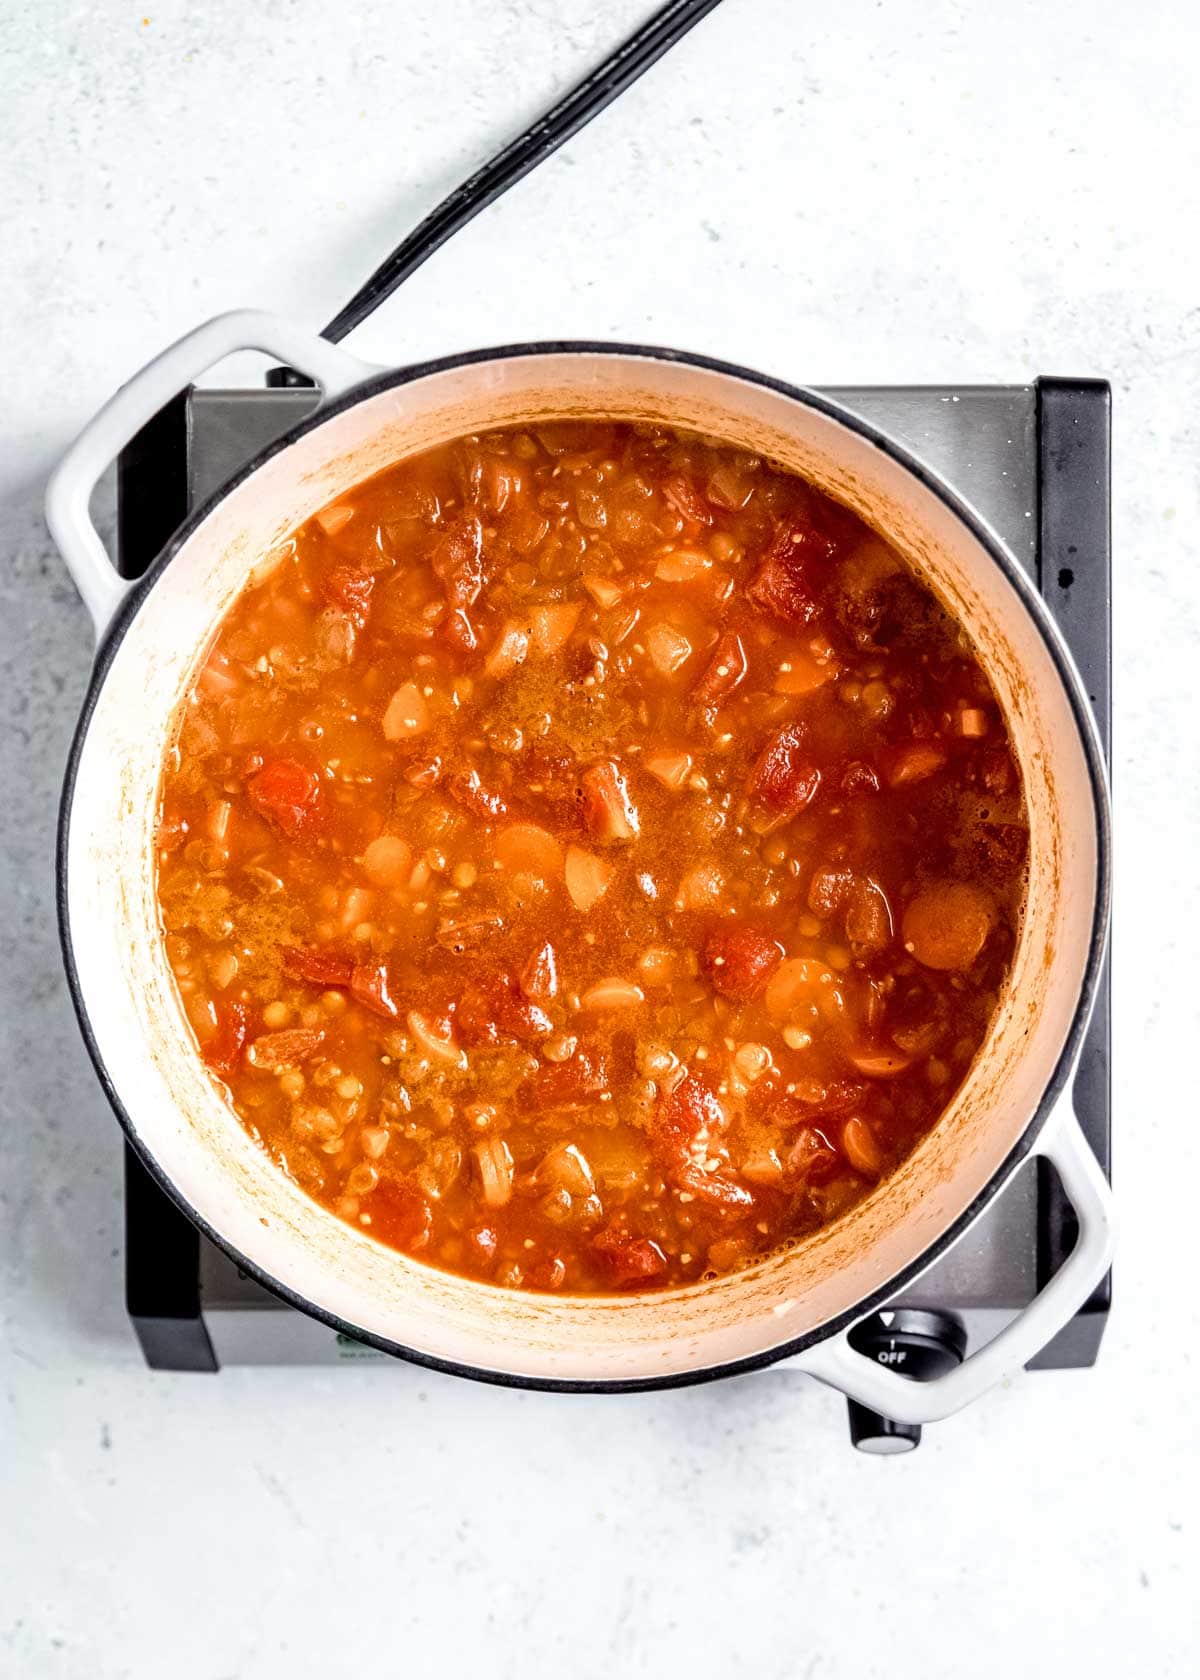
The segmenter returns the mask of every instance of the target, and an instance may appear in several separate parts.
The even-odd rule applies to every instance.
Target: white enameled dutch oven
[[[785,1359],[891,1419],[918,1423],[947,1415],[1032,1357],[1082,1304],[1109,1265],[1110,1193],[1072,1113],[1071,1082],[1100,967],[1107,921],[1108,821],[1101,753],[1072,662],[1041,602],[994,534],[934,475],[856,417],[822,398],[742,369],[671,351],[590,344],[545,344],[476,352],[404,370],[376,369],[268,314],[238,311],[199,327],[127,383],[76,441],[48,487],[48,523],[96,624],[99,652],[67,772],[59,849],[61,929],[68,975],[84,1034],[106,1092],[144,1163],[201,1228],[271,1290],[329,1324],[396,1354],[477,1377],[548,1388],[619,1389],[686,1383]],[[903,552],[969,630],[1005,713],[1025,780],[1031,823],[1028,905],[1007,990],[987,1041],[947,1113],[897,1173],[831,1228],[751,1269],[663,1295],[562,1298],[506,1291],[446,1274],[383,1247],[312,1202],[252,1143],[199,1059],[164,953],[156,908],[153,842],[160,772],[177,708],[224,613],[265,555],[317,509],[400,458],[464,433],[564,416],[620,416],[713,434],[792,468],[861,514]],[[146,576],[132,587],[116,577],[88,515],[89,494],[118,451],[166,401],[230,352],[260,349],[311,375],[324,394],[317,411],[266,449],[178,531]],[[1022,1163],[1038,1153],[1052,1160],[1078,1217],[1078,1243],[1037,1299],[991,1342],[943,1378],[915,1384],[853,1351],[846,1332],[958,1241]]]

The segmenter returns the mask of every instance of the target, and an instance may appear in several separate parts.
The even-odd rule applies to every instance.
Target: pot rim
[[[895,1296],[948,1250],[986,1209],[1026,1159],[1074,1071],[1095,998],[1106,947],[1111,895],[1111,820],[1105,764],[1095,724],[1070,653],[1036,586],[981,515],[930,467],[872,423],[823,394],[721,359],[673,348],[591,340],[545,340],[460,352],[373,374],[272,439],[182,522],[147,569],[128,589],[100,643],[68,754],[56,836],[56,898],[60,945],[72,1003],[90,1059],[125,1137],[156,1184],[204,1236],[273,1296],[353,1340],[408,1363],[497,1386],[557,1393],[624,1393],[685,1387],[770,1367],[844,1331]],[[1067,697],[1083,749],[1091,792],[1097,851],[1097,885],[1086,962],[1068,1034],[1036,1108],[1016,1143],[984,1187],[928,1248],[848,1310],[786,1342],[737,1360],[654,1377],[615,1379],[542,1378],[444,1359],[367,1331],[312,1302],[245,1255],[185,1199],[144,1144],[117,1091],[95,1037],[74,956],[67,885],[70,828],[78,770],[101,690],[127,631],[170,562],[230,493],[299,439],[359,403],[431,375],[493,361],[570,354],[632,358],[692,366],[767,389],[818,412],[854,432],[902,467],[949,510],[999,567],[1041,635]]]

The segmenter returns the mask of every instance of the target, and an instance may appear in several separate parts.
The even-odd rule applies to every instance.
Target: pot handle
[[[46,490],[45,509],[49,529],[93,621],[98,642],[103,636],[130,584],[116,573],[89,513],[89,500],[102,473],[155,413],[208,369],[235,352],[251,349],[262,351],[310,376],[322,390],[322,401],[329,401],[377,370],[347,352],[283,318],[264,311],[245,309],[222,314],[204,323],[162,352],[125,383],[84,428],[51,476]]]
[[[1079,1228],[1076,1244],[1058,1270],[1031,1303],[991,1341],[943,1376],[920,1381],[910,1379],[854,1350],[845,1331],[801,1354],[791,1363],[883,1417],[905,1424],[932,1423],[951,1415],[1024,1366],[1078,1311],[1108,1269],[1113,1248],[1114,1222],[1112,1191],[1077,1121],[1069,1092],[1058,1101],[1032,1151],[1052,1161],[1076,1214]]]

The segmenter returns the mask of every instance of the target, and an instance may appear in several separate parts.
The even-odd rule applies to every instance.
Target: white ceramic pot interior
[[[1011,583],[967,526],[910,472],[842,422],[806,403],[732,374],[632,354],[566,351],[524,354],[436,371],[357,401],[278,453],[217,505],[162,572],[114,652],[81,751],[70,819],[67,872],[70,937],[91,1031],[133,1131],[191,1209],[260,1271],[347,1325],[442,1360],[538,1379],[651,1380],[740,1360],[783,1345],[845,1313],[923,1255],[998,1174],[1035,1113],[1067,1037],[1085,972],[1097,885],[1097,841],[1087,764],[1073,710],[1043,635]],[[666,1295],[622,1298],[548,1297],[509,1292],[450,1276],[380,1246],[310,1201],[253,1145],[200,1063],[165,957],[156,912],[152,844],[160,771],[177,707],[217,623],[256,565],[316,508],[400,458],[465,432],[566,415],[606,415],[657,421],[722,437],[796,470],[863,515],[902,551],[972,634],[1005,712],[1023,771],[1032,824],[1028,907],[1007,992],[985,1047],[943,1120],[894,1176],[838,1223],[751,1270]]]

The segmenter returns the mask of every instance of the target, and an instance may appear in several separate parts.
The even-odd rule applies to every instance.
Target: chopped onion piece
[[[696,581],[712,567],[712,556],[700,549],[679,547],[665,551],[658,560],[655,569],[655,576],[658,580],[671,583],[687,583]]]
[[[530,650],[543,657],[547,657],[559,651],[572,634],[582,611],[581,603],[563,603],[556,602],[539,605],[530,613],[529,634]]]
[[[384,714],[382,727],[385,738],[391,741],[409,739],[426,731],[430,724],[429,708],[417,684],[411,681],[404,684],[395,692]]]
[[[681,668],[691,656],[693,651],[691,642],[677,628],[662,622],[658,622],[647,627],[645,634],[646,647],[655,669],[664,676],[671,676]]]
[[[434,1061],[461,1071],[466,1070],[468,1063],[466,1052],[454,1042],[451,1035],[440,1030],[440,1024],[417,1011],[410,1011],[407,1017],[407,1025],[422,1050]]]
[[[611,865],[601,858],[578,847],[568,847],[565,862],[565,875],[568,892],[577,909],[587,914],[603,897],[611,884],[613,871]]]
[[[556,1187],[566,1191],[571,1196],[588,1196],[594,1192],[595,1184],[593,1172],[586,1158],[575,1144],[560,1144],[551,1149],[536,1168],[535,1178],[539,1187],[551,1188]]]
[[[494,1208],[505,1206],[511,1199],[513,1189],[514,1165],[512,1154],[504,1140],[498,1137],[490,1137],[473,1148],[472,1153],[475,1159],[481,1183],[483,1198],[487,1205]]]
[[[316,513],[315,519],[327,536],[332,536],[344,528],[355,516],[355,509],[352,505],[342,504],[335,504]]]
[[[644,760],[644,769],[669,790],[674,792],[682,789],[692,769],[693,760],[691,754],[684,752],[673,753],[660,751]]]
[[[584,588],[600,610],[606,610],[616,605],[622,598],[625,592],[623,588],[609,579],[595,576],[584,576],[581,581]]]
[[[503,677],[508,675],[525,660],[529,650],[530,639],[528,630],[512,620],[506,620],[484,662],[485,673],[492,677]]]
[[[590,1012],[606,1012],[637,1007],[645,1002],[645,995],[640,987],[620,977],[605,977],[597,982],[584,993],[581,999],[582,1010]]]
[[[685,874],[680,883],[675,900],[675,909],[680,910],[697,910],[712,907],[719,901],[724,887],[724,879],[721,871],[711,863],[698,866]]]
[[[881,1174],[883,1166],[883,1156],[873,1132],[867,1122],[858,1117],[852,1117],[846,1121],[842,1134],[842,1148],[853,1169],[866,1177],[877,1178]]]

